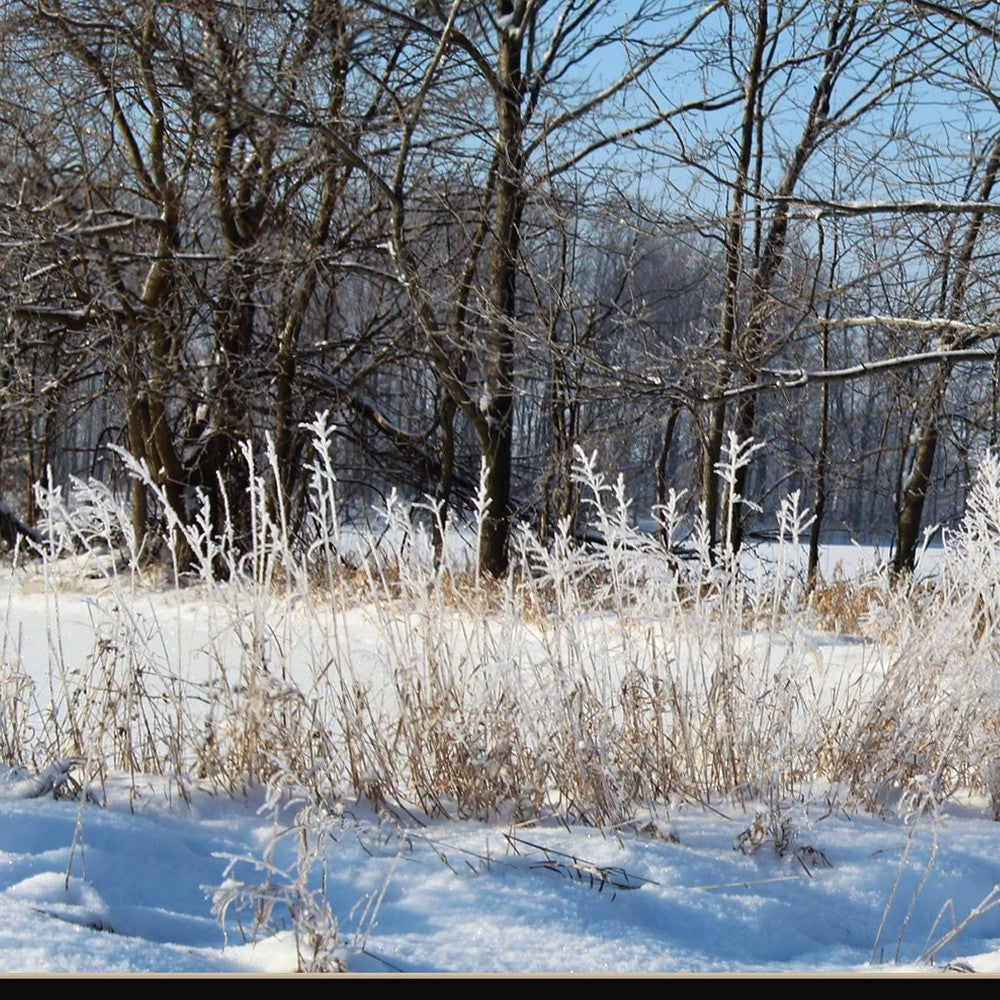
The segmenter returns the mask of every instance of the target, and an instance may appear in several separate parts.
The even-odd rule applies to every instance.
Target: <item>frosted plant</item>
[[[334,567],[337,563],[341,548],[340,521],[336,489],[337,481],[333,459],[333,435],[336,428],[329,421],[329,411],[321,411],[314,420],[300,426],[311,433],[314,457],[307,467],[310,473],[308,492],[310,508],[305,520],[305,527],[309,544],[306,555],[307,561],[319,560],[326,572],[328,589],[333,590]]]
[[[988,452],[980,459],[961,522],[955,530],[944,533],[944,550],[941,567],[941,585],[948,594],[948,602],[957,614],[955,619],[963,620],[973,628],[975,639],[992,640],[1000,617],[1000,499],[1000,459],[994,452]]]
[[[754,442],[752,438],[741,442],[735,432],[730,431],[722,460],[716,466],[716,471],[726,486],[729,498],[726,508],[726,520],[725,529],[720,540],[717,554],[721,563],[726,566],[734,566],[736,555],[732,548],[731,542],[735,516],[740,505],[759,512],[760,507],[741,495],[737,490],[737,483],[740,472],[749,466],[754,454],[764,447],[763,442]]]
[[[280,931],[289,920],[295,941],[298,971],[308,973],[345,972],[347,951],[341,939],[339,923],[327,898],[325,854],[332,831],[331,818],[323,809],[305,807],[297,813],[291,826],[282,830],[278,828],[261,857],[230,856],[222,885],[211,889],[212,910],[227,936],[229,919],[233,916],[246,939],[254,942]],[[290,864],[283,865],[279,859],[287,843],[294,845],[294,856]],[[248,865],[258,878],[240,879],[233,873]]]

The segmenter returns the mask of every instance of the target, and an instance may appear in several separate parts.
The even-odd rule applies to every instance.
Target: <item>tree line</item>
[[[824,530],[893,539],[893,571],[911,570],[925,529],[958,516],[979,454],[998,442],[995,185],[1000,164],[1000,14],[988,3],[736,0],[605,2],[582,0],[287,0],[8,0],[0,17],[0,488],[13,523],[30,532],[37,519],[34,483],[90,475],[129,492],[132,530],[151,560],[158,557],[163,504],[183,525],[208,501],[216,531],[249,532],[247,454],[274,466],[274,505],[300,527],[308,492],[309,424],[323,411],[335,422],[338,474],[351,510],[360,517],[391,488],[432,501],[445,516],[464,516],[483,481],[487,515],[477,558],[486,574],[506,573],[511,529],[524,520],[545,535],[582,517],[572,458],[580,446],[624,479],[640,513],[677,496],[703,517],[711,540],[740,548],[793,489],[812,507],[811,566]],[[728,441],[765,442],[733,480],[719,476]],[[118,448],[145,465],[149,479],[127,475]]]

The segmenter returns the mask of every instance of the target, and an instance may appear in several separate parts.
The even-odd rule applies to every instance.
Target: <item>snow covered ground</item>
[[[795,852],[781,858],[768,844],[746,854],[735,846],[754,818],[728,810],[684,809],[642,829],[607,832],[554,826],[519,828],[449,821],[401,830],[379,822],[365,809],[347,810],[325,849],[327,897],[339,922],[339,955],[349,972],[368,974],[559,975],[738,974],[938,975],[961,972],[1000,973],[1000,909],[992,909],[1000,878],[996,823],[985,817],[982,803],[967,803],[921,821],[812,813],[798,817]],[[26,788],[8,774],[0,785],[0,968],[3,974],[293,974],[297,951],[291,929],[251,939],[253,913],[227,913],[225,932],[211,910],[237,879],[248,885],[261,876],[257,863],[276,830],[257,802],[195,796],[190,804],[168,801],[163,788],[111,787],[107,807],[43,797],[25,798]],[[295,869],[292,844],[279,844],[272,863]]]
[[[350,975],[662,975],[723,974],[884,976],[1000,973],[1000,855],[988,801],[957,798],[930,812],[908,813],[903,801],[880,817],[827,810],[821,799],[783,807],[780,836],[767,827],[767,804],[683,806],[613,830],[544,823],[518,825],[378,816],[368,806],[345,803],[342,815],[327,820],[304,851],[289,810],[267,804],[261,791],[226,798],[162,779],[116,773],[79,795],[80,766],[65,760],[45,769],[0,769],[0,974],[292,975],[317,948]],[[17,682],[9,664],[50,683],[101,636],[109,643],[123,627],[133,639],[146,633],[164,658],[194,673],[221,626],[226,601],[174,589],[131,591],[86,565],[53,567],[11,573],[5,585],[5,685]],[[813,637],[845,670],[869,648],[849,637]],[[825,553],[826,569],[854,572],[867,552],[851,546]],[[296,940],[294,914],[309,911],[327,932],[313,941]],[[275,642],[309,643],[308,631],[271,636]],[[352,633],[362,647],[374,637],[358,619]]]

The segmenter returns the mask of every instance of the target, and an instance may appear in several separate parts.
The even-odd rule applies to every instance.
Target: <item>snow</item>
[[[744,854],[733,845],[753,818],[726,810],[683,810],[651,830],[609,832],[558,827],[520,829],[452,821],[392,831],[362,808],[345,815],[328,848],[327,894],[339,921],[345,965],[354,974],[572,975],[765,974],[940,975],[955,970],[1000,974],[1000,912],[988,910],[937,951],[934,947],[1000,884],[996,824],[972,804],[951,807],[932,822],[916,823],[859,816],[802,816],[799,854],[782,858],[767,848]],[[294,974],[297,953],[289,930],[248,943],[231,915],[224,931],[210,911],[213,894],[225,887],[227,859],[257,857],[274,830],[257,802],[195,796],[190,805],[168,802],[152,783],[137,796],[122,784],[109,790],[108,806],[20,796],[6,785],[0,795],[0,969],[5,974]],[[935,963],[917,961],[930,952]]]
[[[0,974],[293,976],[301,966],[292,912],[327,905],[336,934],[330,950],[348,976],[600,976],[776,975],[921,976],[964,973],[1000,974],[1000,907],[993,909],[1000,878],[996,823],[985,800],[955,796],[927,814],[889,807],[879,816],[830,810],[816,800],[785,810],[786,830],[768,830],[766,805],[719,803],[665,809],[649,821],[613,830],[548,822],[519,825],[377,813],[366,803],[344,801],[342,814],[326,819],[304,859],[289,807],[254,789],[230,797],[140,774],[113,773],[82,788],[80,761],[61,760],[44,769],[0,768]],[[57,582],[45,571],[11,573],[0,606],[6,606],[5,657],[42,678],[54,663],[125,627],[132,636],[155,633],[161,654],[200,669],[197,654],[219,634],[223,601],[167,588],[133,590],[78,567]],[[872,653],[867,644],[828,634],[812,638],[846,669]],[[826,550],[827,571],[853,572],[871,555],[857,545]],[[378,615],[352,624],[372,647],[353,669],[375,677]],[[273,640],[306,649],[313,636],[285,629]],[[253,907],[272,906],[258,927]]]

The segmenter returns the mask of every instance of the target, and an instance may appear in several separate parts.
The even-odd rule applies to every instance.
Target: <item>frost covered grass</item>
[[[244,906],[263,929],[278,902],[293,915],[303,968],[335,967],[336,916],[309,886],[327,831],[349,801],[364,800],[391,822],[438,818],[510,822],[512,829],[549,819],[610,830],[643,827],[688,804],[733,804],[757,811],[739,849],[800,852],[789,816],[804,803],[830,811],[931,813],[952,795],[986,795],[1000,819],[1000,716],[997,706],[1000,462],[985,456],[961,526],[948,535],[933,577],[893,581],[876,569],[806,586],[800,539],[810,520],[793,495],[778,512],[778,541],[760,557],[710,549],[701,526],[683,524],[676,494],[662,511],[659,537],[637,530],[623,483],[606,480],[583,454],[575,467],[594,544],[579,543],[566,527],[546,541],[523,529],[515,537],[511,573],[500,582],[479,579],[472,556],[485,509],[438,561],[424,526],[440,512],[389,499],[376,532],[357,533],[340,522],[329,426],[317,418],[308,519],[296,538],[271,500],[272,464],[251,468],[250,510],[255,530],[252,550],[238,553],[229,534],[213,537],[207,510],[192,526],[165,522],[164,538],[182,539],[195,556],[185,567],[173,552],[168,580],[151,578],[120,500],[96,483],[79,483],[69,498],[50,488],[38,492],[47,517],[39,552],[14,554],[8,593],[34,591],[38,615],[18,620],[8,600],[0,672],[0,762],[33,775],[55,775],[46,792],[100,797],[109,774],[130,776],[138,795],[146,776],[164,778],[181,799],[196,788],[230,796],[266,788],[273,804],[299,805],[295,824],[280,835],[299,838],[299,871],[279,878],[262,856],[260,884],[231,886],[216,900],[220,913]],[[30,669],[25,643],[46,643],[46,673]],[[732,480],[753,449],[734,445],[724,473]],[[142,598],[155,590],[158,610]]]

